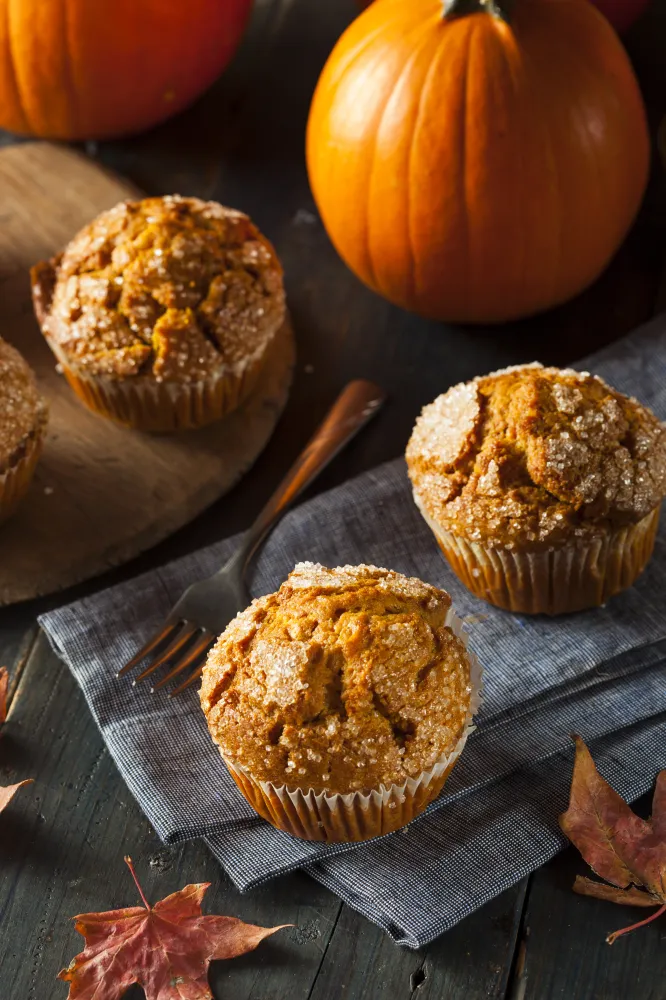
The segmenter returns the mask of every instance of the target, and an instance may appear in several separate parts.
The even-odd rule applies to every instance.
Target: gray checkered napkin
[[[459,614],[472,616],[469,641],[485,667],[485,698],[475,732],[441,797],[409,829],[361,846],[325,846],[298,841],[259,820],[237,790],[210,740],[195,690],[174,701],[115,678],[116,671],[155,630],[186,585],[215,571],[237,543],[230,539],[44,616],[39,620],[55,649],[73,672],[123,778],[158,833],[168,843],[202,836],[236,885],[243,890],[287,871],[303,868],[403,944],[420,947],[551,857],[563,844],[555,816],[565,806],[571,759],[570,733],[577,730],[590,742],[604,774],[626,798],[635,798],[650,786],[658,769],[666,766],[666,531],[661,531],[652,562],[636,586],[601,609],[554,620],[518,617],[490,608],[470,595],[449,570],[413,504],[403,462],[398,459],[294,509],[269,538],[252,573],[251,592],[256,596],[275,590],[298,560],[316,560],[325,564],[374,563],[420,577],[450,591]],[[637,396],[666,419],[666,317],[585,361],[585,366],[625,392]]]

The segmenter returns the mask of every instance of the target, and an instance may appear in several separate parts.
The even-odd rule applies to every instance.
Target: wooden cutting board
[[[141,196],[133,186],[71,150],[47,143],[29,143],[0,150],[0,334],[22,352],[36,372],[43,392],[50,402],[49,435],[31,491],[15,515],[0,528],[0,604],[7,604],[54,592],[128,560],[178,529],[227,491],[252,464],[269,439],[288,396],[294,360],[294,342],[290,325],[285,325],[259,387],[244,406],[225,420],[202,430],[165,436],[148,435],[126,430],[87,411],[72,395],[38,329],[31,307],[28,268],[57,251],[88,221],[123,198]]]

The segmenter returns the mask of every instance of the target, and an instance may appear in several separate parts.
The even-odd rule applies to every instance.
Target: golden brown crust
[[[659,505],[666,492],[666,428],[647,408],[607,386],[600,378],[584,373],[534,365],[500,371],[454,387],[425,408],[417,422],[407,449],[407,461],[417,503],[436,524],[464,538],[497,546],[560,544],[604,534],[611,528],[637,523]]]
[[[0,338],[0,475],[16,464],[26,451],[27,444],[41,429],[47,418],[47,404],[38,391],[34,375],[28,364],[16,349]]]
[[[444,754],[453,751],[465,728],[471,693],[469,658],[463,644],[445,623],[451,602],[448,594],[420,581],[390,571],[367,566],[332,569],[306,563],[297,566],[277,593],[260,599],[233,620],[210,653],[204,671],[201,700],[211,733],[224,756],[246,768],[254,778],[278,785],[344,793],[403,782],[432,766]]]
[[[61,255],[32,269],[33,301],[43,333],[69,364],[89,374],[117,378],[149,376],[158,380],[190,382],[230,372],[238,376],[264,354],[286,315],[282,270],[272,246],[244,214],[200,199],[169,196],[122,203],[97,218],[76,236]]]

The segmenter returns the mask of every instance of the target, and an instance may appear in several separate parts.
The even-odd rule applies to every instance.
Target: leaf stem
[[[666,902],[661,907],[647,918],[634,924],[611,933],[607,936],[606,940],[609,945],[612,945],[618,937],[622,936],[650,923],[658,918],[663,914],[666,913]]]
[[[131,873],[137,888],[142,901],[147,910],[151,910],[151,907],[143,891],[138,879],[131,857],[125,855],[124,860],[128,867]]]

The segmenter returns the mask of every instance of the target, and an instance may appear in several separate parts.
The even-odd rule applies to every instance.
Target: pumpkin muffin
[[[43,333],[76,394],[92,410],[131,428],[159,432],[201,427],[221,418],[239,406],[255,386],[274,340],[286,318],[282,270],[274,250],[246,215],[214,203],[176,196],[123,202],[88,224],[55,259],[36,265],[31,272],[35,310]]]
[[[310,563],[299,563],[276,593],[256,600],[232,621],[209,654],[203,675],[201,702],[212,735],[235,782],[256,811],[275,826],[305,839],[325,841],[360,841],[398,829],[414,818],[437,796],[466,741],[478,699],[479,666],[467,651],[459,621],[452,615],[450,595],[418,580],[372,566],[349,566],[333,569]]]
[[[28,489],[43,445],[47,423],[47,404],[38,391],[32,371],[18,351],[0,338],[0,522],[10,516]]]
[[[608,598],[632,585],[645,566],[653,550],[662,499],[666,493],[666,428],[645,406],[615,390],[593,374],[544,367],[537,363],[500,371],[454,387],[422,410],[407,449],[407,462],[416,501],[453,570],[474,594],[500,607],[522,613],[567,613],[603,604]]]

